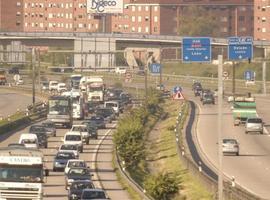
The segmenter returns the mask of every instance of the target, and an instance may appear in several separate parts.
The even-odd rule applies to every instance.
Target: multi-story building
[[[1,4],[1,30],[5,31],[42,32],[44,31],[49,32],[96,32],[101,31],[101,21],[99,16],[90,15],[86,11],[86,0],[0,0]]]
[[[99,32],[103,31],[110,32],[133,33],[152,34],[157,34],[178,35],[181,27],[180,18],[184,15],[193,13],[184,13],[185,8],[189,6],[202,6],[213,12],[219,22],[220,37],[237,36],[245,35],[252,36],[259,28],[263,34],[264,27],[257,27],[254,32],[253,11],[254,2],[258,1],[263,2],[263,0],[124,0],[123,14],[110,14],[106,16],[105,22],[101,20],[101,16],[88,14],[87,9],[86,0],[0,0],[1,11],[0,14],[0,26],[2,31],[47,32]],[[259,16],[261,21],[263,16]]]
[[[254,39],[257,40],[270,40],[270,1],[268,0],[254,0]]]

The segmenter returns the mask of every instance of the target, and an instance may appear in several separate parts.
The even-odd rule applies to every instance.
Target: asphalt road
[[[238,127],[233,125],[233,119],[231,109],[230,110],[231,105],[224,101],[223,112],[223,123],[222,134],[223,138],[234,138],[238,140],[240,144],[240,156],[223,156],[223,171],[226,176],[231,178],[233,176],[235,177],[235,181],[249,191],[265,199],[270,199],[270,192],[269,188],[270,182],[270,140],[269,129],[262,135],[255,133],[245,134],[244,127],[243,125]],[[189,95],[197,104],[199,108],[199,112],[196,135],[198,140],[199,149],[201,150],[203,157],[214,169],[218,169],[218,151],[217,114],[217,105],[202,105],[198,98],[195,99],[192,95]],[[263,118],[266,123],[266,128],[268,129],[267,125],[270,124],[270,100],[263,97],[259,97],[256,99],[259,116]]]
[[[12,91],[4,90],[1,89],[0,92],[0,117],[6,117],[10,114],[11,114],[15,113],[18,109],[22,110],[26,109],[27,105],[30,105],[32,101],[32,98],[28,95],[26,95],[18,94]]]

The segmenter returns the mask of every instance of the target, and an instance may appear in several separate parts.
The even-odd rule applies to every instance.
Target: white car
[[[16,85],[23,85],[24,83],[23,79],[21,78],[20,78],[16,81]]]
[[[116,67],[115,69],[115,73],[120,74],[125,74],[127,72],[127,68],[125,67]]]
[[[107,108],[112,108],[116,114],[117,115],[119,115],[120,111],[121,113],[120,106],[120,105],[118,101],[107,101],[104,103],[104,107]]]
[[[36,134],[26,133],[24,133],[20,135],[19,144],[23,144],[26,148],[30,148],[37,149],[39,147],[38,143],[38,139]]]
[[[79,149],[77,145],[69,144],[63,144],[59,147],[58,151],[61,152],[73,152],[76,158],[79,158]]]
[[[70,161],[69,159],[64,170],[65,174],[67,174],[70,168],[75,167],[81,167],[88,168],[86,162],[83,160],[75,159],[71,159]]]
[[[88,130],[87,125],[83,124],[79,124],[77,125],[73,125],[71,129],[69,130],[72,132],[80,132],[82,136],[84,141],[85,141],[86,144],[89,144],[90,135]]]
[[[64,144],[69,144],[78,145],[79,150],[82,154],[83,150],[83,138],[81,132],[77,131],[70,131],[66,133],[63,139]]]

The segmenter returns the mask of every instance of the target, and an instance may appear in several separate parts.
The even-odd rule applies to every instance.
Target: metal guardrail
[[[176,125],[175,134],[176,141],[178,154],[183,163],[190,173],[191,173],[195,176],[200,178],[198,179],[205,185],[206,185],[210,192],[213,193],[213,199],[217,199],[217,179],[211,177],[203,170],[202,166],[203,159],[199,159],[202,161],[197,163],[193,160],[192,156],[189,151],[186,143],[185,140],[184,134],[182,133],[180,128],[184,128],[185,126],[184,116],[183,112],[184,104],[182,104],[177,121]],[[224,177],[225,179],[223,183],[223,190],[224,198],[230,200],[263,200],[263,199],[251,193],[245,189],[228,177]],[[180,123],[182,126],[184,127],[180,127]]]

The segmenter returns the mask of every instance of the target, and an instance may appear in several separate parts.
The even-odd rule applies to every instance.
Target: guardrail
[[[193,156],[190,152],[183,133],[182,134],[182,129],[186,128],[186,124],[185,117],[183,112],[184,104],[182,104],[176,123],[175,130],[175,136],[177,147],[178,154],[183,163],[190,173],[199,178],[202,183],[207,186],[208,190],[213,194],[213,199],[217,199],[217,189],[218,191],[217,182],[217,174],[211,176],[209,172],[204,171],[206,164],[204,163],[202,158],[197,158],[197,163],[194,159]],[[234,200],[264,200],[248,191],[242,187],[238,184],[236,184],[234,179],[230,179],[229,177],[224,177],[225,179],[223,183],[223,193],[225,199]],[[198,159],[200,160],[198,163]]]

